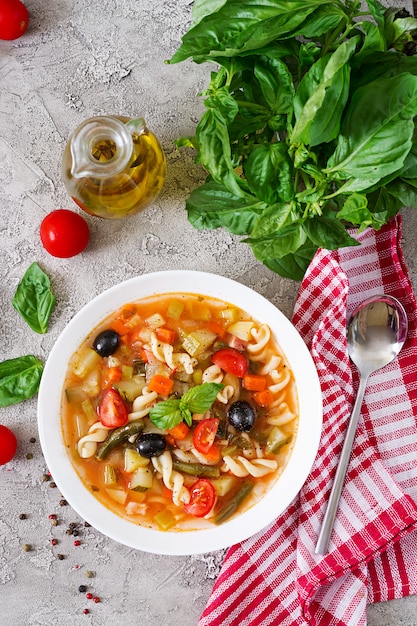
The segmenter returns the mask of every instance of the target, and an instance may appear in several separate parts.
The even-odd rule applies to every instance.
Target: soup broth
[[[195,530],[222,523],[254,505],[279,477],[290,456],[298,427],[298,407],[295,383],[290,366],[268,327],[233,305],[210,297],[179,293],[156,296],[129,303],[102,322],[85,340],[70,360],[62,396],[62,425],[64,440],[73,465],[86,486],[102,504],[120,516],[142,526],[167,531]]]

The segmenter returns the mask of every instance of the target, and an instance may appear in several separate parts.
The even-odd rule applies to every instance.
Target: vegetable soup
[[[62,400],[62,430],[72,463],[86,486],[103,505],[136,524],[165,531],[195,530],[222,523],[250,507],[259,500],[279,477],[291,453],[298,427],[298,403],[294,379],[290,366],[268,327],[233,305],[210,297],[179,293],[160,295],[129,303],[110,316],[89,335],[70,360]]]

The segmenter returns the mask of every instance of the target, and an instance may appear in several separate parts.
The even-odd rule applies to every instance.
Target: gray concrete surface
[[[190,19],[191,0],[25,0],[31,16],[28,32],[19,40],[0,43],[0,339],[4,359],[32,353],[45,360],[55,340],[76,311],[104,289],[137,274],[164,269],[187,268],[217,272],[253,287],[290,316],[299,284],[280,278],[255,261],[248,248],[226,232],[196,232],[187,222],[184,204],[187,193],[199,183],[203,174],[193,163],[193,155],[174,151],[173,139],[193,131],[202,109],[198,93],[207,84],[208,68],[187,63],[170,67],[163,62],[173,54]],[[12,427],[20,442],[15,460],[0,469],[0,626],[98,625],[195,626],[218,573],[223,554],[219,552],[191,557],[156,556],[124,548],[85,526],[49,482],[42,482],[46,469],[37,436],[36,398],[0,411],[0,422]],[[110,113],[144,116],[166,151],[168,162],[167,180],[159,200],[142,214],[125,221],[106,222],[87,217],[91,232],[91,242],[83,254],[68,260],[54,259],[42,249],[38,233],[41,220],[49,211],[61,207],[75,208],[66,194],[60,172],[61,155],[68,136],[86,117]],[[26,268],[35,260],[50,276],[57,303],[47,335],[32,333],[11,306],[12,296]],[[369,607],[368,626],[416,626],[417,598],[413,598]],[[404,250],[415,287],[417,283],[416,255],[417,212],[404,209]],[[78,586],[88,584],[88,590],[102,601],[87,601]],[[74,546],[75,536],[67,533],[70,523],[76,524],[81,546]],[[23,551],[24,543],[33,546],[30,552]],[[48,516],[57,514],[57,526]]]

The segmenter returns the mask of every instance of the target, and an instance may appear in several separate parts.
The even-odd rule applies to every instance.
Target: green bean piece
[[[220,470],[218,466],[205,465],[198,463],[192,463],[184,462],[177,460],[173,460],[173,469],[177,471],[182,472],[186,474],[198,477],[213,478],[218,478],[220,475]]]
[[[255,485],[251,482],[245,482],[239,489],[229,502],[228,502],[222,507],[219,510],[213,518],[213,522],[218,525],[222,523],[228,519],[232,515],[233,515],[239,506],[252,490]]]
[[[142,432],[144,427],[142,420],[137,420],[131,422],[112,431],[110,433],[103,443],[99,446],[95,455],[98,460],[104,460],[115,447],[123,443],[133,436]]]

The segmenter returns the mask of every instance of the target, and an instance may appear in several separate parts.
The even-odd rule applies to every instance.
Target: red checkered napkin
[[[258,534],[229,549],[199,626],[338,625],[358,626],[366,625],[366,604],[417,593],[417,382],[417,306],[401,249],[401,218],[397,217],[376,233],[370,229],[354,235],[362,245],[335,251],[319,250],[306,273],[297,298],[293,321],[309,347],[319,375],[323,394],[324,422],[319,452],[311,472],[299,495],[275,522]],[[316,543],[358,384],[358,376],[347,355],[346,342],[346,321],[354,307],[368,296],[384,293],[397,297],[406,309],[409,320],[408,338],[398,359],[369,378],[362,414],[331,540],[328,554],[321,556],[314,553]]]

